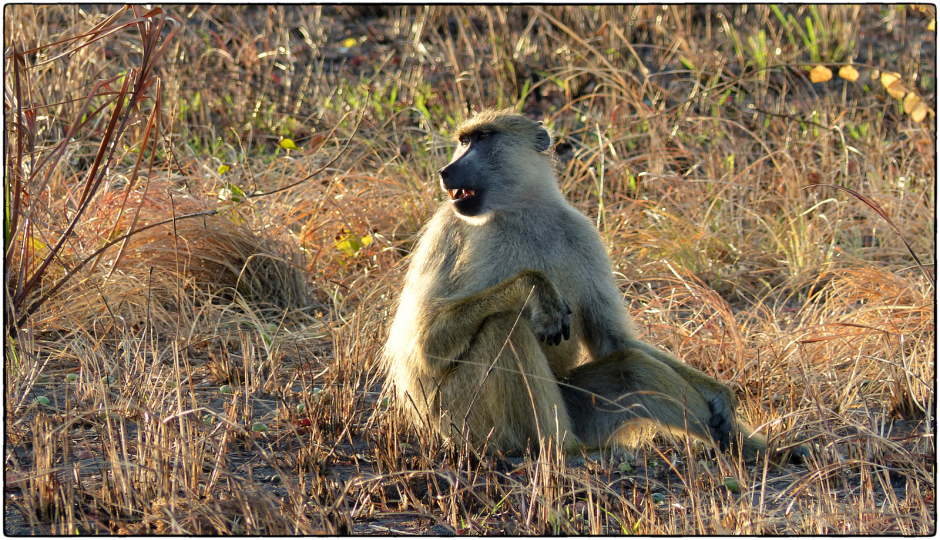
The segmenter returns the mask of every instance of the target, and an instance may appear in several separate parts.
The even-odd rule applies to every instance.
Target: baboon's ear
[[[540,123],[538,130],[535,137],[535,145],[537,152],[541,153],[547,150],[551,147],[552,142],[551,137],[547,131]]]

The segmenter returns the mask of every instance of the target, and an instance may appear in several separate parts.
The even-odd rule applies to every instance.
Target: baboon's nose
[[[439,168],[438,172],[442,180],[446,180],[449,175],[449,174],[446,169],[446,167],[444,167],[440,169]]]

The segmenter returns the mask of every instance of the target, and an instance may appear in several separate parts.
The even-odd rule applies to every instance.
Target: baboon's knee
[[[560,440],[571,427],[557,382],[534,334],[527,324],[510,315],[498,315],[487,319],[474,339],[474,346],[459,362],[453,373],[441,388],[441,408],[449,411],[453,429],[461,429],[464,418],[473,440],[478,444],[487,441],[491,449],[502,451],[539,446],[539,439],[556,438]]]

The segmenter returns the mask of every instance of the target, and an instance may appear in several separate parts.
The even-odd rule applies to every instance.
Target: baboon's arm
[[[425,357],[431,361],[448,362],[457,357],[467,349],[487,318],[502,313],[526,314],[539,339],[550,344],[559,344],[563,338],[568,339],[570,335],[569,309],[553,284],[543,271],[525,270],[515,276],[485,290],[455,301],[441,301],[440,305],[429,312],[430,322],[423,340]]]

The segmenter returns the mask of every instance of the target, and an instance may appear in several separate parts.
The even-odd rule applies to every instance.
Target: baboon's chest
[[[565,240],[553,234],[549,228],[538,229],[534,227],[495,228],[489,231],[476,231],[463,239],[464,249],[455,256],[454,274],[456,278],[469,277],[468,284],[472,282],[481,290],[501,282],[527,269],[541,270],[554,280],[561,278],[558,262],[558,252],[564,252],[565,248],[561,245]],[[486,277],[485,282],[473,278]]]

